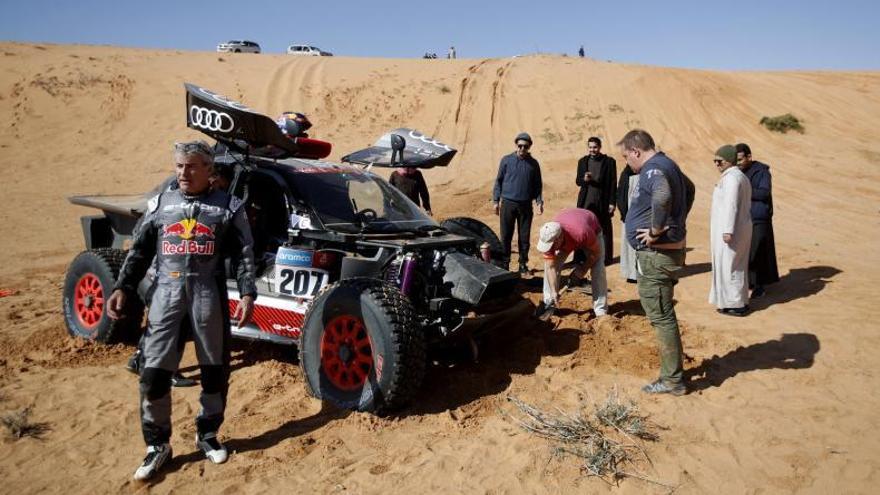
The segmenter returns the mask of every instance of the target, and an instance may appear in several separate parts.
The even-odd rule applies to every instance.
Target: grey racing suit
[[[152,264],[156,271],[155,287],[149,301],[148,326],[143,341],[144,365],[140,381],[140,407],[144,440],[149,446],[169,442],[171,431],[171,376],[178,366],[180,351],[181,325],[185,318],[189,318],[201,373],[202,392],[200,396],[201,410],[195,422],[200,437],[218,430],[223,421],[229,377],[229,311],[225,280],[225,258],[230,258],[236,270],[239,293],[256,297],[252,235],[241,201],[215,189],[198,196],[187,196],[178,189],[170,189],[149,200],[146,213],[134,233],[131,247],[114,288],[124,290],[128,297],[135,297],[138,284]]]

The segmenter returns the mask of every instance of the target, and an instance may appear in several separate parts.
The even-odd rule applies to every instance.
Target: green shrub
[[[799,119],[790,113],[773,117],[763,116],[759,122],[771,131],[776,132],[787,133],[790,129],[802,133],[805,131]]]

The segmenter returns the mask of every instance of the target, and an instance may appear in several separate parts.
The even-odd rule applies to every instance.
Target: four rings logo
[[[207,109],[196,105],[191,105],[189,115],[190,121],[194,126],[211,131],[217,131],[225,133],[231,132],[235,128],[235,124],[232,118],[229,114],[220,111]]]

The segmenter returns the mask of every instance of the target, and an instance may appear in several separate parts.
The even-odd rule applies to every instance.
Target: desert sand
[[[477,60],[319,58],[3,43],[0,47],[0,250],[0,288],[18,291],[0,299],[0,414],[31,407],[31,418],[49,428],[40,438],[0,438],[0,491],[7,493],[666,493],[670,489],[629,478],[615,488],[581,473],[575,459],[554,457],[548,443],[525,433],[507,418],[509,394],[544,408],[574,409],[583,397],[602,398],[614,386],[635,399],[662,429],[659,441],[644,445],[654,462],[642,471],[683,493],[875,493],[880,479],[880,390],[877,282],[880,273],[871,247],[879,237],[880,72],[719,72],[673,69],[548,56]],[[171,142],[201,136],[185,127],[184,81],[222,93],[270,116],[290,109],[306,113],[314,124],[311,136],[334,142],[333,159],[372,143],[383,132],[401,126],[414,127],[460,150],[448,169],[425,171],[437,218],[469,214],[498,227],[489,200],[498,160],[513,149],[512,137],[521,130],[531,132],[544,173],[547,214],[536,223],[575,201],[574,169],[590,135],[602,136],[608,153],[629,128],[644,127],[697,184],[697,198],[689,220],[688,272],[675,291],[688,368],[698,370],[689,396],[643,397],[637,388],[655,376],[658,361],[651,328],[640,312],[635,287],[621,282],[616,265],[609,267],[611,316],[596,322],[589,316],[590,296],[567,294],[560,315],[549,326],[527,320],[501,329],[485,344],[479,362],[433,367],[415,404],[388,419],[333,409],[308,396],[292,350],[262,345],[238,345],[223,436],[232,453],[227,465],[209,465],[193,446],[198,389],[174,389],[174,460],[156,482],[142,485],[130,479],[143,454],[138,417],[136,378],[122,368],[132,347],[95,345],[69,338],[61,318],[61,285],[68,262],[84,248],[79,217],[96,212],[69,204],[65,197],[76,194],[141,193],[171,172]],[[744,319],[719,316],[707,302],[709,283],[708,213],[717,173],[710,159],[718,145],[748,141],[756,159],[772,165],[777,247],[781,279]],[[760,118],[789,112],[803,119],[806,133],[775,134],[757,124]],[[193,372],[194,356],[187,355],[185,372]],[[619,222],[614,233],[617,254]]]

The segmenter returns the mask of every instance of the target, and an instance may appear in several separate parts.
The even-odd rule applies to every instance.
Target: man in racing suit
[[[140,480],[152,477],[171,456],[171,376],[178,366],[180,349],[178,343],[182,321],[189,319],[201,373],[202,392],[200,397],[201,411],[196,419],[197,445],[213,463],[221,463],[227,460],[226,448],[217,440],[217,433],[223,421],[229,377],[229,318],[223,258],[230,257],[237,268],[236,278],[242,299],[235,312],[241,326],[250,319],[256,294],[251,232],[241,202],[222,191],[210,187],[210,177],[213,171],[213,157],[211,149],[205,142],[175,144],[176,175],[179,188],[163,191],[149,201],[143,220],[134,234],[132,245],[107,305],[110,318],[119,318],[127,297],[136,297],[136,288],[155,258],[156,278],[155,288],[149,303],[148,326],[143,342],[144,364],[140,381],[140,406],[143,434],[148,454],[133,477]]]

